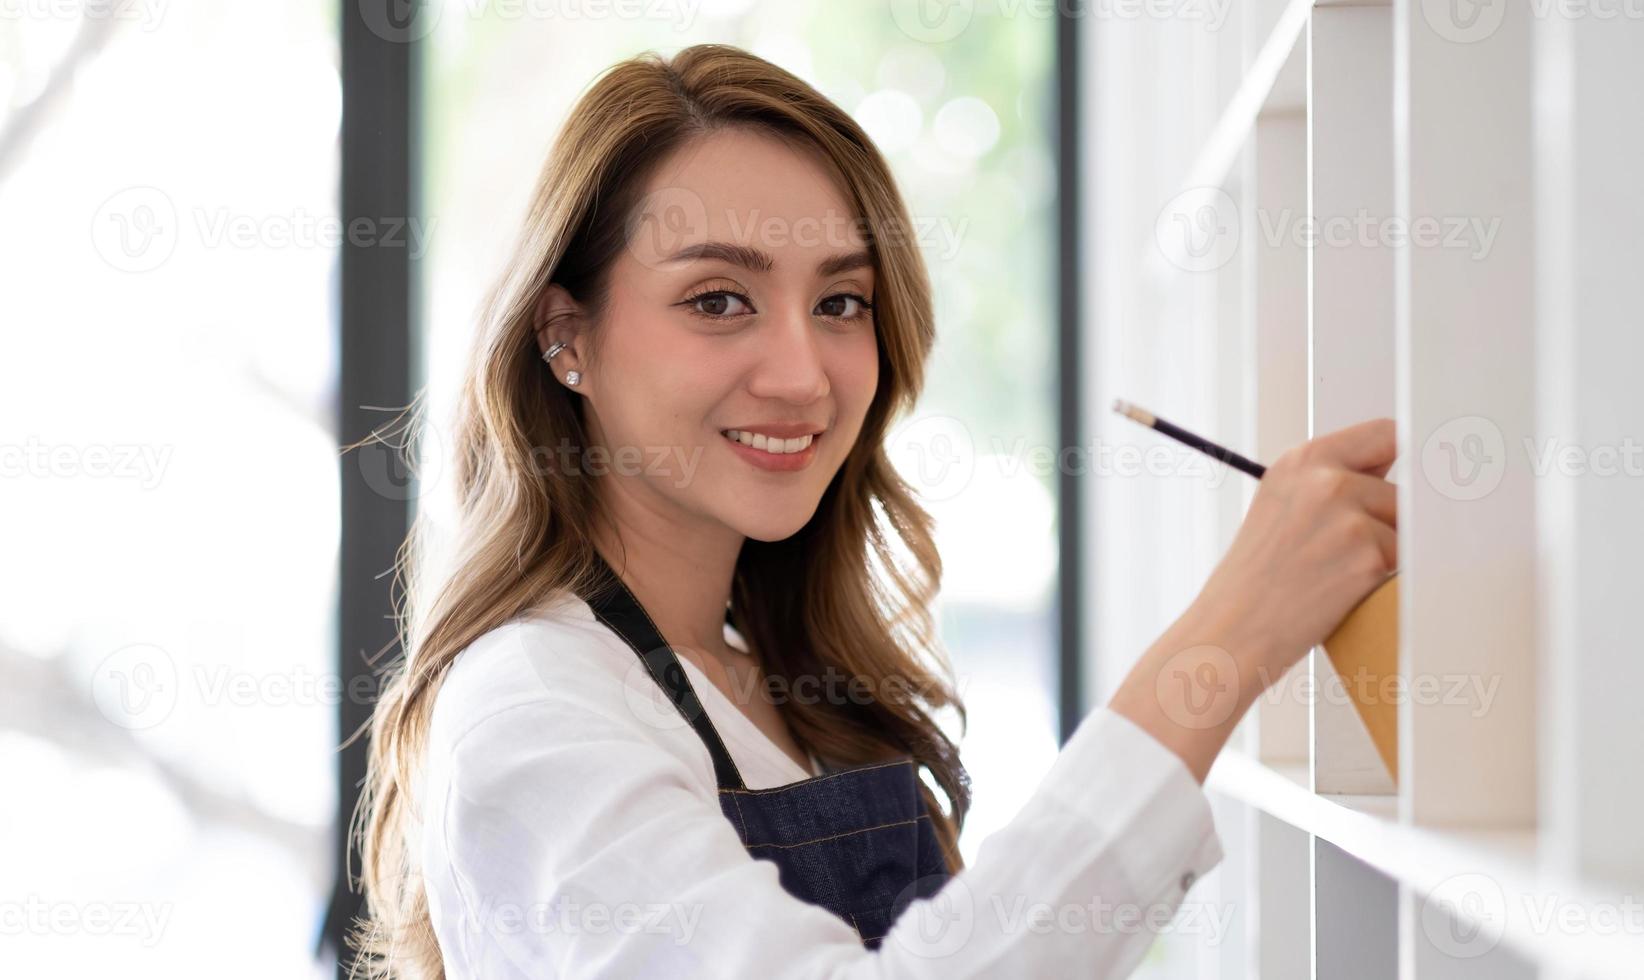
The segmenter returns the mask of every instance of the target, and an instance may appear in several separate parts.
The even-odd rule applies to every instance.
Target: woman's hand
[[[1294,447],[1269,466],[1233,542],[1192,605],[1142,657],[1109,704],[1179,754],[1200,781],[1254,697],[1273,684],[1313,646],[1323,641],[1359,602],[1397,568],[1396,487],[1384,478],[1396,455],[1394,422],[1384,417],[1341,429]]]
[[[1267,470],[1233,542],[1194,603],[1212,609],[1211,615],[1239,617],[1248,631],[1266,638],[1268,648],[1251,667],[1267,668],[1273,682],[1312,647],[1322,642],[1360,601],[1397,568],[1396,487],[1384,478],[1396,455],[1393,419],[1370,420],[1314,439],[1288,450]]]

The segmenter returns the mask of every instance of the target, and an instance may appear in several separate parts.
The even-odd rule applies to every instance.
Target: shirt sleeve
[[[982,842],[976,859],[932,898],[911,903],[877,950],[866,950],[852,927],[823,908],[803,902],[782,889],[775,864],[751,857],[693,766],[630,711],[545,696],[490,713],[463,731],[435,766],[430,805],[442,808],[436,847],[423,849],[436,928],[450,980],[603,976],[831,978],[1033,976],[1126,976],[1177,910],[1187,889],[1223,857],[1207,798],[1179,758],[1125,717],[1104,707],[1086,717],[1016,817]]]

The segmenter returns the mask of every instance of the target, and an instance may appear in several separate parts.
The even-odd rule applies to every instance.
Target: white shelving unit
[[[1396,787],[1318,650],[1252,710],[1208,781],[1232,858],[1191,897],[1237,904],[1240,936],[1193,950],[1193,977],[1322,978],[1644,978],[1644,713],[1644,644],[1636,609],[1644,577],[1644,317],[1644,110],[1644,21],[1594,5],[1229,0],[1229,5],[1156,5],[1135,16],[1083,20],[1088,177],[1089,429],[1102,444],[1153,450],[1160,442],[1107,412],[1120,396],[1267,461],[1307,437],[1380,415],[1398,420],[1401,567],[1399,773]],[[1181,459],[1169,472],[1114,473],[1090,482],[1092,702],[1102,701],[1138,654],[1188,605],[1236,530],[1255,483]]]

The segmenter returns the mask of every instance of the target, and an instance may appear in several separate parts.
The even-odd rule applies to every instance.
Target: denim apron
[[[747,789],[725,746],[700,703],[676,655],[631,592],[600,555],[595,559],[605,584],[582,596],[599,620],[624,640],[706,745],[714,765],[721,809],[752,857],[775,863],[783,889],[801,900],[824,907],[854,927],[866,947],[875,949],[908,902],[935,894],[949,878],[931,818],[918,791],[919,777],[912,757],[837,769],[823,763],[823,774],[767,789]]]

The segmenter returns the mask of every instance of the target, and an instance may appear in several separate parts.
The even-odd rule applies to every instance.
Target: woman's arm
[[[1027,802],[1009,823],[983,841],[976,859],[931,900],[912,903],[876,951],[866,950],[850,924],[783,891],[774,863],[752,859],[719,808],[707,753],[689,727],[662,729],[629,709],[620,678],[585,668],[597,658],[563,650],[565,633],[527,626],[458,669],[512,695],[506,708],[446,720],[431,749],[421,854],[430,909],[451,980],[601,976],[710,977],[861,977],[1124,976],[1177,914],[1187,889],[1221,860],[1222,850],[1204,792],[1175,755],[1126,718],[1102,708],[1085,718]],[[1226,927],[1226,912],[1209,905],[1188,910],[1176,928],[1214,931]],[[508,664],[527,653],[535,668]]]
[[[1248,631],[1236,616],[1196,605],[1175,622],[1139,659],[1110,700],[1108,708],[1124,716],[1180,758],[1196,781],[1202,783],[1215,759],[1249,706],[1274,678],[1263,683],[1264,672],[1254,668],[1269,659],[1270,642]]]
[[[1396,487],[1383,479],[1396,456],[1394,422],[1378,418],[1322,436],[1286,452],[1267,471],[1233,543],[1191,608],[1142,656],[1109,704],[1174,752],[1200,783],[1249,705],[1314,646],[1322,642],[1349,611],[1397,567]]]
[[[718,806],[708,752],[687,726],[663,727],[634,709],[622,677],[628,650],[566,641],[577,634],[529,624],[497,631],[460,657],[440,692],[427,773],[427,813],[421,851],[431,911],[451,980],[565,976],[976,977],[1004,975],[1125,976],[1180,911],[1186,891],[1223,856],[1201,780],[1255,694],[1276,681],[1394,566],[1392,485],[1380,478],[1393,458],[1391,422],[1377,420],[1306,443],[1272,465],[1232,546],[1191,608],[1145,653],[1110,703],[1085,717],[1027,803],[932,900],[911,903],[877,951],[866,951],[849,924],[781,889],[775,865],[751,858]],[[1177,928],[1213,931],[1226,924],[1225,908],[1201,904],[1186,910]]]

